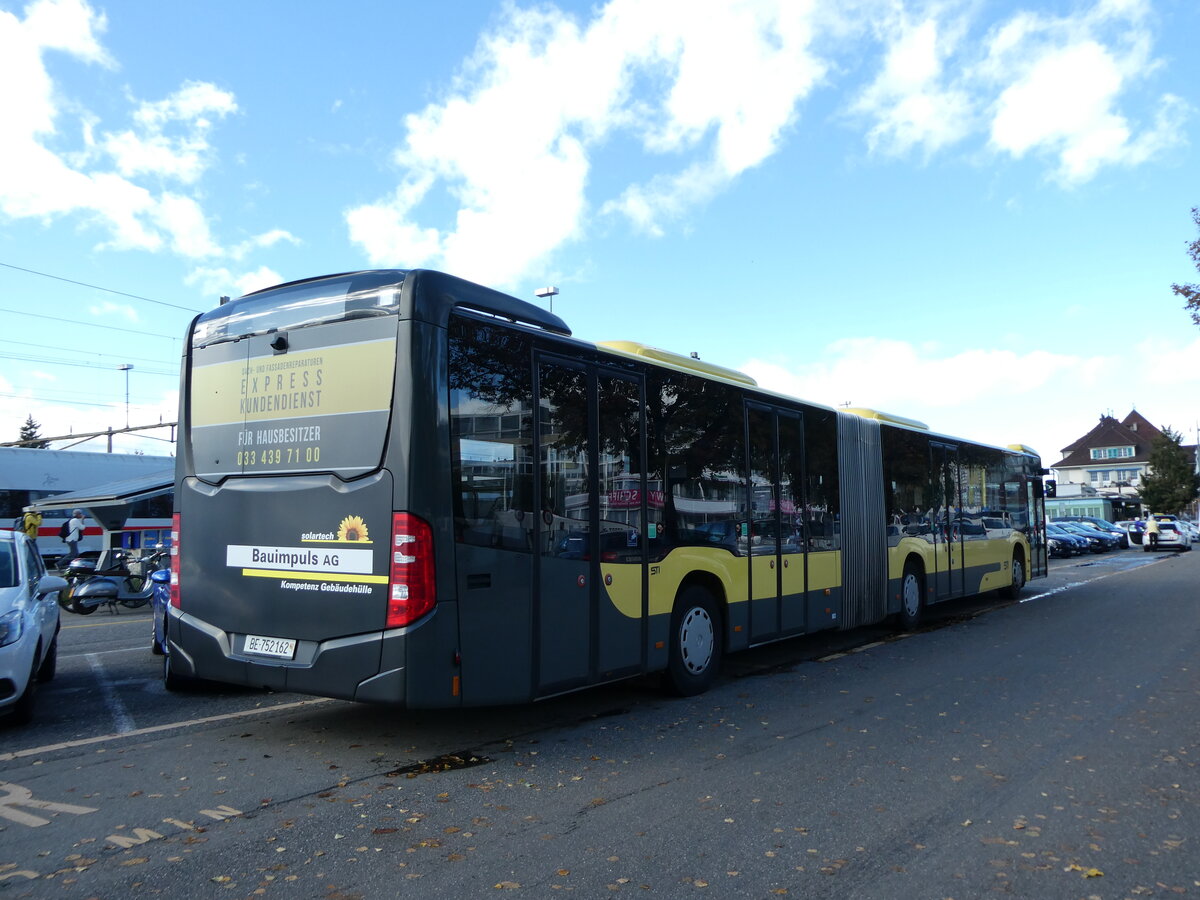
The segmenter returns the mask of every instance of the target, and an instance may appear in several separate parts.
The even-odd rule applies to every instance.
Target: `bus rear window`
[[[201,316],[197,322],[192,341],[193,348],[275,331],[283,331],[352,318],[379,315],[393,315],[397,312],[404,271],[391,271],[327,278],[277,287],[248,295],[223,305]]]

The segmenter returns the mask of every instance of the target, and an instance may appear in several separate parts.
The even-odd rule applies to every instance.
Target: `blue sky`
[[[1200,278],[1184,251],[1197,234],[1189,209],[1200,204],[1200,69],[1195,51],[1200,5],[1191,0],[1011,3],[982,0],[801,0],[569,3],[354,3],[210,2],[198,5],[0,0],[0,356],[0,435],[11,440],[30,413],[48,435],[124,426],[127,376],[131,425],[174,420],[180,339],[191,315],[230,295],[297,278],[367,267],[437,267],[532,300],[535,288],[558,285],[554,308],[584,340],[637,340],[747,371],[769,388],[819,402],[881,408],[968,438],[1035,446],[1049,465],[1102,414],[1138,411],[1195,439],[1200,412],[1200,335],[1169,285]],[[121,436],[118,451],[171,452],[166,442]]]

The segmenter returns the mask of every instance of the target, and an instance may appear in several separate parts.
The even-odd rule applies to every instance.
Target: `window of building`
[[[1134,448],[1131,446],[1122,446],[1119,447],[1092,448],[1090,452],[1091,459],[1097,460],[1126,458],[1134,456]]]

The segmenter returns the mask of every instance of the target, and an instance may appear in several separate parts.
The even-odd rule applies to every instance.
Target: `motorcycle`
[[[135,609],[150,603],[155,588],[149,574],[169,566],[169,552],[160,545],[151,555],[135,559],[123,551],[115,551],[110,565],[103,569],[97,569],[95,561],[85,558],[71,560],[64,576],[68,582],[68,590],[60,592],[59,603],[64,609],[82,615],[89,615],[107,603],[112,610],[118,604],[130,609]]]

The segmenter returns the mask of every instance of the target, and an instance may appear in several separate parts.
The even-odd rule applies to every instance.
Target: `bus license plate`
[[[279,658],[292,659],[295,653],[296,641],[292,639],[286,639],[253,635],[246,635],[244,646],[244,653]]]

